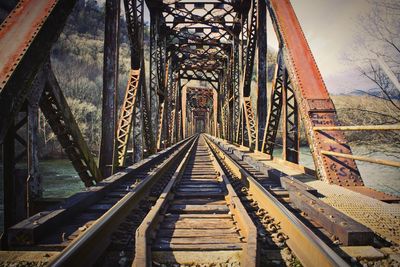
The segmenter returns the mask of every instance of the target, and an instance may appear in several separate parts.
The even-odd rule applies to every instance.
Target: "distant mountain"
[[[362,96],[366,96],[366,95],[378,97],[383,98],[387,98],[387,95],[384,94],[381,89],[377,88],[374,88],[370,89],[360,89],[351,91],[351,92],[339,94],[340,95]],[[391,99],[395,99],[400,100],[400,94],[399,92],[395,90],[390,90],[392,91],[387,92]]]

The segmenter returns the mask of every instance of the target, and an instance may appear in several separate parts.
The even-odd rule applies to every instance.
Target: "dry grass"
[[[389,101],[368,96],[333,96],[332,98],[337,110],[338,117],[342,125],[377,125],[399,123],[400,121],[400,111],[391,105]],[[380,144],[388,144],[388,145],[400,148],[400,136],[398,132],[390,131],[358,131],[354,132],[346,132],[346,135],[349,141],[367,145]]]

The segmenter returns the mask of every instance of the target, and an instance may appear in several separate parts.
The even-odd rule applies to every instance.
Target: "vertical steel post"
[[[150,93],[150,104],[151,120],[154,136],[157,136],[157,128],[159,124],[158,121],[158,113],[159,109],[158,105],[160,105],[158,97],[159,90],[163,90],[159,86],[159,62],[160,58],[159,49],[159,25],[160,15],[157,11],[159,9],[151,9],[150,18],[150,73],[149,77]]]
[[[212,127],[213,131],[211,134],[212,134],[216,137],[218,137],[218,122],[219,104],[219,100],[218,93],[214,88],[213,93],[213,123]]]
[[[182,104],[181,110],[182,126],[182,131],[183,139],[184,139],[188,136],[188,132],[187,130],[188,126],[187,119],[187,114],[186,110],[187,108],[186,104],[187,98],[187,87],[185,86],[182,90],[181,102]]]
[[[267,51],[267,45],[266,22],[266,4],[265,0],[258,0],[257,11],[257,36],[258,58],[257,85],[258,83],[257,106],[257,115],[256,119],[257,127],[256,150],[261,151],[265,127],[266,127],[267,113],[267,63],[266,59]]]
[[[29,175],[27,181],[27,208],[28,216],[35,212],[32,204],[33,200],[34,200],[42,196],[42,190],[43,192],[41,177],[39,171],[38,146],[38,114],[39,109],[38,105],[33,106],[29,105],[28,108],[28,171]]]
[[[119,43],[119,29],[120,1],[118,0],[106,0],[105,9],[105,27],[104,50],[103,81],[103,95],[102,118],[102,133],[100,153],[100,167],[104,177],[110,176],[114,171],[115,162],[116,158],[115,139],[116,134],[117,102],[118,71]]]
[[[39,110],[39,105],[41,97],[43,93],[46,81],[45,72],[47,73],[46,67],[45,70],[41,69],[36,76],[34,81],[32,85],[32,89],[29,95],[28,104],[28,151],[27,162],[28,168],[27,191],[27,215],[28,217],[32,215],[36,212],[33,202],[36,199],[42,197],[43,189],[42,181],[39,170],[38,146]],[[49,66],[49,62],[45,64]]]
[[[2,146],[3,170],[3,193],[4,191],[3,200],[3,223],[4,231],[1,237],[2,245],[2,249],[6,249],[8,247],[7,236],[7,229],[12,226],[15,222],[16,213],[15,204],[15,179],[14,175],[15,169],[15,152],[14,148],[15,142],[14,138],[15,134],[15,122],[11,122],[13,123],[9,127]]]
[[[283,78],[282,99],[282,108],[281,112],[282,122],[281,126],[282,136],[282,159],[287,160],[288,144],[288,113],[287,92],[287,76],[288,74],[286,68],[284,72]]]

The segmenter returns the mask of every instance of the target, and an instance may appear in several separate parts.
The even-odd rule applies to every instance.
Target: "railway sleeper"
[[[202,135],[197,144],[193,145],[168,185],[155,205],[137,230],[136,235],[136,248],[133,266],[247,266],[257,266],[257,258],[256,229],[221,168],[211,153],[206,144]]]
[[[175,146],[147,159],[137,163],[113,175],[84,192],[77,193],[61,203],[56,205],[48,211],[41,212],[9,228],[8,242],[11,249],[22,250],[20,249],[39,250],[61,250],[67,247],[69,243],[84,232],[92,223],[100,217],[121,199],[154,172],[149,170],[152,165],[161,165],[168,157],[172,157],[185,146],[186,142],[180,142]]]

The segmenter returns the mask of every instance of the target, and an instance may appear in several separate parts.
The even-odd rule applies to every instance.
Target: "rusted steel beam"
[[[292,87],[286,71],[284,77],[284,84],[282,92],[282,120],[282,141],[283,145],[282,158],[287,161],[298,164],[299,160],[299,150],[300,146],[299,129],[299,124],[298,107]]]
[[[142,90],[140,89],[137,93],[137,98],[134,117],[133,134],[133,160],[135,163],[138,162],[143,159],[143,126],[143,103]]]
[[[120,8],[120,0],[106,0],[105,9],[105,25],[104,48],[103,80],[102,113],[102,124],[101,143],[99,159],[99,165],[104,177],[110,176],[114,171],[117,159],[116,142],[117,110],[118,73],[119,43],[119,30]]]
[[[43,190],[43,186],[41,176],[39,170],[38,145],[39,109],[40,99],[42,95],[45,86],[46,78],[44,71],[41,69],[36,76],[35,80],[32,85],[32,89],[29,96],[28,101],[28,163],[27,161],[29,175],[27,181],[27,210],[29,217],[35,208],[33,202],[38,198],[42,197]]]
[[[56,40],[65,23],[68,16],[71,12],[76,0],[26,0],[19,3],[1,25],[0,30],[0,128],[0,143],[2,143],[8,128],[24,102],[25,99],[28,94],[35,76],[38,70],[47,59],[51,46]]]
[[[144,0],[124,0],[125,13],[126,17],[127,26],[128,34],[130,40],[131,50],[131,69],[140,69],[142,61],[143,33],[142,29],[143,27],[143,16]]]
[[[267,55],[267,42],[266,19],[266,4],[265,0],[258,0],[257,9],[257,47],[258,51],[257,80],[257,114],[256,121],[257,127],[256,150],[261,151],[262,147],[263,138],[266,125],[267,117],[267,100],[268,102],[267,93],[267,63],[266,59]]]
[[[187,98],[187,87],[183,87],[182,92],[181,98],[182,108],[181,119],[182,117],[182,135],[184,140],[190,134],[188,131],[189,127],[188,122],[188,118],[186,117],[190,115],[189,114],[187,111],[187,102],[186,104]]]
[[[2,163],[4,199],[4,212],[3,214],[4,232],[1,238],[2,240],[2,248],[7,248],[8,246],[6,240],[8,236],[8,227],[26,218],[27,214],[27,205],[26,182],[29,172],[26,165],[22,164],[22,159],[27,155],[28,149],[28,144],[29,136],[24,135],[28,122],[28,103],[26,101],[17,115],[14,119],[14,121],[7,134],[2,148],[3,152],[2,159]]]
[[[293,88],[299,108],[302,120],[304,124],[314,160],[318,178],[328,182],[343,186],[349,186],[364,185],[357,167],[356,163],[353,159],[337,160],[321,153],[322,150],[331,150],[347,154],[351,154],[351,150],[343,133],[339,131],[333,131],[328,133],[324,133],[313,131],[313,127],[324,126],[336,126],[339,124],[335,108],[314,59],[292,6],[289,0],[270,0],[268,3],[272,20],[283,48],[284,61],[289,74],[290,79],[293,83]]]
[[[216,137],[218,137],[217,132],[217,127],[218,129],[217,123],[218,123],[217,119],[218,113],[218,101],[219,99],[218,94],[216,90],[214,90],[213,93],[213,132],[212,134]]]
[[[331,151],[321,150],[321,153],[324,155],[333,157],[338,158],[336,157],[349,159],[363,161],[378,164],[395,167],[399,167],[400,169],[400,162],[398,161],[394,161],[381,159],[377,159],[368,157],[353,155],[351,154],[339,153]]]
[[[77,123],[60,88],[55,76],[49,65],[44,71],[47,73],[47,79],[46,84],[40,103],[40,107],[48,122],[75,169],[86,186],[90,186],[94,184],[94,182],[98,182],[103,178],[97,166],[96,162],[87,144],[84,139]]]
[[[140,69],[136,70],[131,70],[130,73],[127,87],[119,118],[117,131],[117,135],[118,163],[119,166],[124,166],[126,161],[127,152],[129,139],[130,138],[134,113],[136,106],[137,94],[140,84],[140,76],[141,70]]]
[[[144,157],[146,157],[156,152],[156,146],[155,142],[152,128],[151,123],[151,113],[149,103],[148,91],[147,91],[145,83],[142,83],[142,101],[143,109],[142,107],[143,117],[143,132],[144,138],[145,150],[143,151]],[[142,68],[141,75],[143,82],[145,79],[145,72]],[[144,61],[143,62],[142,64],[143,68],[145,67]]]
[[[231,55],[232,67],[232,80],[233,94],[232,113],[232,141],[237,142],[235,143],[239,142],[236,134],[239,130],[238,126],[239,124],[241,107],[240,106],[240,79],[239,56],[239,42],[238,42],[236,37],[233,41],[232,56]]]
[[[157,136],[158,118],[158,113],[159,109],[158,105],[163,101],[163,96],[158,94],[159,91],[164,91],[164,88],[159,88],[164,84],[159,82],[159,78],[160,74],[159,72],[160,68],[159,69],[160,64],[159,63],[161,59],[160,56],[159,42],[160,36],[160,20],[161,14],[159,14],[158,9],[153,9],[153,7],[150,11],[150,68],[149,76],[150,102],[150,107],[152,126],[154,135]]]
[[[282,98],[284,87],[284,80],[287,75],[287,72],[284,65],[282,57],[282,53],[280,49],[277,58],[277,63],[275,67],[274,79],[273,81],[271,95],[271,102],[269,106],[269,109],[267,122],[266,129],[264,133],[262,148],[262,152],[263,152],[271,156],[273,155],[273,151],[276,144],[276,137],[279,125],[280,118],[281,116],[283,97]]]
[[[258,0],[251,0],[251,5],[247,21],[248,26],[247,29],[247,37],[246,52],[244,60],[244,66],[242,78],[241,83],[241,89],[243,93],[244,97],[249,97],[251,90],[251,83],[254,65],[254,60],[256,47],[257,37],[257,33],[256,29],[257,25],[257,18]]]
[[[373,231],[327,204],[306,190],[304,184],[293,178],[285,177],[281,177],[281,181],[283,185],[289,192],[290,201],[300,210],[306,213],[306,215],[336,237],[346,246],[351,246],[370,245],[373,241],[374,235]]]
[[[252,106],[251,100],[250,97],[244,97],[244,108],[245,120],[249,145],[250,150],[251,149],[255,149],[256,148],[257,130],[257,123]]]

